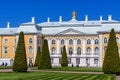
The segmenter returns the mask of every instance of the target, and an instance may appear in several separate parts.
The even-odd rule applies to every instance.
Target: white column
[[[66,38],[65,40],[65,44],[67,55],[68,53],[68,38]]]
[[[34,63],[35,61],[37,50],[37,35],[34,35]]]
[[[92,45],[91,50],[91,54],[94,54],[94,38],[92,38],[91,41],[91,47]]]
[[[74,50],[73,54],[76,55],[77,53],[77,48],[76,47],[77,43],[77,39],[75,39],[77,38],[73,39]]]
[[[86,52],[85,46],[86,44],[86,39],[84,38],[82,38],[82,54],[85,54]]]
[[[102,34],[100,34],[99,37],[99,62],[98,63],[99,67],[102,67],[102,63],[103,65],[102,61],[103,63],[102,58]]]
[[[58,37],[56,40],[56,54],[60,54],[60,39]]]
[[[50,45],[51,43],[51,39],[50,38],[45,38],[48,40],[48,44],[50,55],[51,53]]]

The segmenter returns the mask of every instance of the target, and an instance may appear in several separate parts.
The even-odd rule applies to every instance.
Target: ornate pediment
[[[79,31],[71,28],[66,30],[65,30],[57,34],[57,35],[61,35],[59,34],[63,35],[67,35],[68,33],[68,35],[73,34],[86,34],[84,33]]]

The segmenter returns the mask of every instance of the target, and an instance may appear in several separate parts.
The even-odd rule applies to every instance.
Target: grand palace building
[[[120,53],[120,21],[114,20],[113,20],[111,15],[108,16],[108,20],[103,20],[101,15],[99,20],[89,20],[87,15],[85,16],[85,20],[83,21],[78,21],[76,18],[76,13],[74,10],[72,13],[72,19],[68,21],[64,21],[62,20],[62,16],[59,17],[59,21],[55,22],[51,22],[49,17],[47,21],[48,22],[44,22],[36,24],[35,22],[35,18],[33,16],[31,22],[24,23],[20,24],[20,26],[16,28],[15,27],[11,28],[10,25],[10,23],[8,21],[7,28],[0,28],[0,66],[2,63],[6,63],[10,66],[13,64],[16,48],[18,40],[18,36],[21,31],[23,31],[25,35],[24,34],[25,39],[25,43],[27,59],[28,64],[32,63],[33,64],[34,64],[36,56],[37,51],[37,47],[40,46],[42,49],[43,40],[46,39],[48,40],[48,43],[51,60],[52,66],[60,66],[61,55],[63,50],[63,46],[65,45],[68,58],[68,66],[72,66],[87,67],[102,67],[103,62],[105,53],[106,50],[109,37],[110,30],[113,28],[115,29],[116,33],[116,40],[118,44],[118,49]]]

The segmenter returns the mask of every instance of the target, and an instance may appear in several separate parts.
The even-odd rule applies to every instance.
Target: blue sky
[[[31,17],[34,16],[35,16],[36,20],[36,24],[37,23],[43,22],[47,20],[47,17],[50,17],[51,19],[51,21],[57,21],[59,20],[59,16],[63,16],[63,20],[70,20],[71,18],[71,14],[74,9],[77,13],[77,19],[80,20],[84,20],[84,16],[87,14],[89,16],[89,20],[98,20],[101,15],[104,17],[102,18],[107,20],[107,17],[109,14],[113,16],[113,19],[120,20],[120,0],[0,0],[0,27],[6,27],[6,23],[9,21],[11,22],[11,26],[13,27],[17,27],[22,23],[31,21]]]

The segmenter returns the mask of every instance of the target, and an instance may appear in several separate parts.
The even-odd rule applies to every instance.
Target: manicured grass
[[[0,66],[0,69],[12,69],[12,66]]]
[[[102,72],[102,68],[90,68],[78,67],[56,67],[48,70],[61,71],[78,71],[81,72],[79,71],[84,72]],[[31,68],[35,70],[38,68],[36,67],[37,68]]]
[[[32,72],[22,73],[18,73],[12,72],[14,73],[0,73],[0,80],[116,80],[116,75],[110,74],[79,74],[65,73],[55,73],[51,72],[53,73],[47,72]]]

